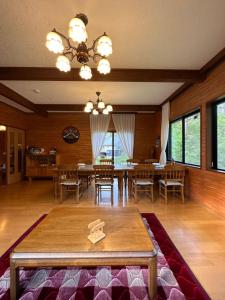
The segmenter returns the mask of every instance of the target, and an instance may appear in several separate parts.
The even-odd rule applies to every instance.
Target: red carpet
[[[147,292],[147,268],[143,267],[107,267],[87,268],[76,268],[54,269],[48,268],[44,269],[26,270],[22,269],[20,272],[20,279],[21,295],[20,299],[25,300],[43,300],[41,299],[50,300],[54,299],[63,300],[69,299],[82,300],[87,300],[91,299],[100,300],[112,299],[119,300],[145,300],[149,299]],[[178,251],[155,215],[147,213],[142,215],[149,232],[158,251],[158,291],[157,300],[181,300],[185,299],[190,300],[209,300],[210,298],[200,284]],[[9,300],[9,254],[13,249],[36,225],[42,221],[45,216],[43,216],[27,231],[20,238],[0,259],[0,300]]]

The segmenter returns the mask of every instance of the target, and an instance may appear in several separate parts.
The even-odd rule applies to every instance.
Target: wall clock
[[[75,127],[69,126],[70,127],[66,127],[63,131],[62,134],[63,140],[67,143],[72,144],[78,141],[80,136],[79,130]]]

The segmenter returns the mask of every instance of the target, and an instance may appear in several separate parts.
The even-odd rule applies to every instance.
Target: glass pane
[[[100,161],[101,158],[112,159],[112,132],[107,132],[105,137],[103,145],[101,149],[100,155],[97,157],[96,162],[97,164],[101,162]]]
[[[10,174],[14,174],[15,172],[15,136],[14,132],[10,132]]]
[[[171,159],[175,160],[176,161],[182,162],[182,120],[178,120],[178,121],[172,123],[171,126]]]
[[[115,133],[114,136],[114,163],[117,164],[126,163],[126,162],[128,158],[128,157],[124,151],[119,137],[117,133]]]
[[[200,114],[199,112],[195,114],[185,118],[185,163],[189,164],[200,165]]]
[[[225,102],[222,103],[217,105],[217,168],[225,170]]]

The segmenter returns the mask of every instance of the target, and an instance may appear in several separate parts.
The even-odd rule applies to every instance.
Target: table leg
[[[157,255],[151,258],[150,257],[148,268],[149,270],[148,285],[149,296],[151,300],[153,300],[155,297],[157,293]]]
[[[118,174],[118,187],[120,195],[121,197],[123,193],[123,174]]]
[[[12,258],[10,261],[10,298],[11,300],[15,300],[18,299],[18,292],[19,274],[19,268],[16,267],[16,264],[14,260]]]

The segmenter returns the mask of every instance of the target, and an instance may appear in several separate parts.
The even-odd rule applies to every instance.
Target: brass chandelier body
[[[69,22],[69,37],[67,37],[63,34],[54,29],[47,35],[46,47],[51,51],[55,53],[60,53],[57,59],[56,65],[59,70],[66,72],[70,71],[71,68],[70,63],[76,59],[82,66],[80,72],[80,76],[84,79],[90,79],[92,76],[91,69],[88,65],[88,62],[92,59],[97,65],[98,63],[97,69],[101,74],[105,74],[109,73],[111,69],[110,64],[107,58],[112,52],[112,43],[110,38],[105,33],[96,38],[93,42],[92,46],[88,47],[86,43],[87,41],[87,37],[86,26],[88,22],[87,16],[83,14],[78,14]]]
[[[86,104],[85,109],[84,107],[84,112],[93,114],[94,115],[104,114],[107,115],[114,110],[111,104],[107,104],[107,106],[102,99],[100,99],[101,92],[97,92],[96,91],[97,99],[95,103],[93,101],[89,100]]]

